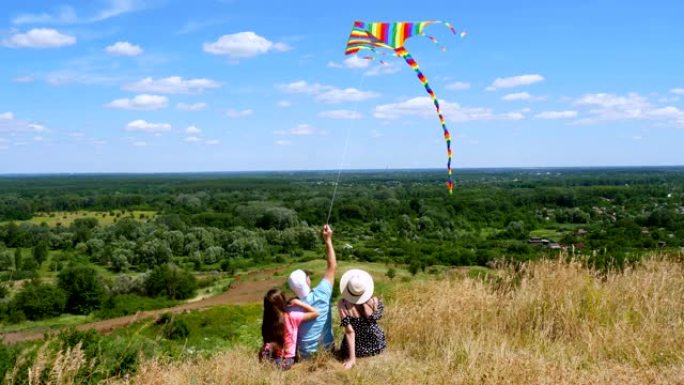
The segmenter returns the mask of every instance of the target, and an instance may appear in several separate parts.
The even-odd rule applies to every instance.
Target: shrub
[[[12,311],[19,311],[23,313],[28,320],[37,320],[60,315],[65,308],[67,297],[64,291],[60,288],[52,285],[40,283],[36,281],[30,281],[14,298],[11,305]]]
[[[172,299],[186,299],[191,297],[197,287],[197,282],[194,276],[190,273],[181,269],[174,265],[170,264],[165,264],[154,268],[147,277],[144,284],[146,292],[149,296],[158,296],[162,295]]]
[[[87,314],[94,310],[100,309],[105,292],[104,287],[98,276],[97,272],[94,268],[84,265],[71,265],[60,272],[58,276],[58,284],[67,294],[66,312],[77,314]]]
[[[171,322],[166,324],[162,331],[164,337],[168,339],[175,340],[183,339],[189,336],[190,332],[189,328],[187,324],[184,320],[176,319],[172,319]]]
[[[391,279],[393,279],[396,275],[396,270],[392,267],[391,267],[387,270],[386,275],[387,277]]]

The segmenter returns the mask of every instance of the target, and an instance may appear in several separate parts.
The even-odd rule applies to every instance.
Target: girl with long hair
[[[263,344],[259,356],[261,360],[272,362],[279,368],[287,371],[294,363],[296,351],[296,344],[299,325],[304,321],[315,319],[319,314],[313,307],[295,298],[288,301],[282,291],[276,287],[267,292],[264,298],[264,307],[262,327],[262,334]]]

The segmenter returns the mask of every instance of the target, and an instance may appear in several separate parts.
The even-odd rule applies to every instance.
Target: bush
[[[28,320],[37,320],[60,315],[64,310],[67,299],[65,292],[60,288],[52,285],[40,283],[36,281],[31,281],[28,285],[15,296],[10,307],[11,311],[22,312]]]
[[[101,303],[104,298],[105,290],[103,285],[99,278],[96,270],[90,266],[82,265],[71,265],[60,272],[58,276],[58,284],[67,294],[66,312],[77,314],[87,314],[101,307]]]
[[[189,336],[190,332],[189,328],[187,324],[184,320],[176,319],[172,319],[171,322],[166,324],[162,331],[164,337],[168,339],[175,340],[183,339]]]
[[[147,295],[152,296],[158,296],[162,295],[172,299],[186,299],[192,297],[197,286],[197,282],[194,276],[190,273],[181,269],[174,265],[169,264],[155,267],[149,274],[146,279],[144,284]]]
[[[391,279],[392,279],[396,276],[396,272],[395,268],[391,267],[387,270],[386,275],[387,277]]]

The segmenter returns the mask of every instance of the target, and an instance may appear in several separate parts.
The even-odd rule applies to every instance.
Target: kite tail
[[[411,68],[416,72],[419,79],[432,99],[442,127],[447,148],[448,162],[447,161],[448,178],[447,185],[449,194],[452,194],[454,183],[452,179],[452,175],[451,162],[452,158],[451,141],[451,137],[446,125],[446,122],[442,114],[438,100],[434,92],[429,85],[427,79],[420,70],[418,65],[416,62],[404,47],[400,47],[395,50],[396,54],[404,59]]]

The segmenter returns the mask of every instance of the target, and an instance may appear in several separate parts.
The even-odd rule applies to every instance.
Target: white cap
[[[296,294],[299,299],[303,299],[309,294],[311,290],[307,282],[307,274],[303,270],[299,269],[291,273],[288,279],[288,284],[291,290]]]

